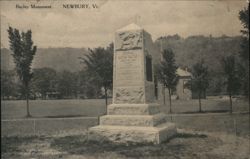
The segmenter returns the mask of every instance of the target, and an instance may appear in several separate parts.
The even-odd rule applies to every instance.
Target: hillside
[[[171,36],[167,36],[158,38],[155,42],[160,49],[162,44],[162,49],[168,48],[172,48],[175,55],[176,61],[178,65],[185,67],[191,68],[193,64],[200,60],[200,59],[204,59],[205,64],[209,67],[210,72],[216,72],[218,73],[222,71],[221,65],[220,63],[222,58],[226,56],[231,55],[233,54],[238,55],[240,50],[241,36],[233,37],[223,36],[219,37],[215,37],[209,36],[211,37],[199,36],[191,36],[186,38],[182,38],[178,35],[175,35]]]
[[[172,36],[167,36],[158,38],[155,43],[158,47],[163,49],[168,48],[172,48],[175,55],[176,62],[179,66],[186,67],[190,69],[195,63],[203,59],[209,70],[209,87],[207,90],[207,94],[215,95],[217,93],[224,92],[227,90],[223,84],[223,69],[221,63],[222,58],[229,55],[235,55],[238,57],[241,46],[240,47],[242,38],[240,36],[234,37],[223,36],[219,37],[215,37],[209,36],[211,37],[199,36],[191,36],[186,38],[182,38],[176,34]]]
[[[57,71],[67,70],[73,72],[81,70],[83,66],[78,58],[78,57],[82,57],[89,52],[84,48],[38,48],[32,64],[32,68],[36,68],[49,67],[54,69]],[[8,70],[14,69],[14,65],[10,50],[3,48],[5,49],[1,49],[1,69]]]
[[[234,37],[230,37],[226,36],[219,37],[193,36],[183,38],[177,35],[172,36],[167,36],[158,38],[155,42],[156,46],[160,49],[162,43],[162,48],[172,48],[175,54],[176,61],[178,65],[191,68],[193,64],[197,62],[199,59],[203,58],[211,73],[215,74],[221,72],[221,66],[220,61],[222,57],[233,54],[238,54],[240,48],[241,36]],[[67,70],[72,72],[79,71],[84,66],[80,62],[78,58],[84,56],[88,51],[84,48],[39,48],[35,56],[32,67],[34,68],[49,67],[54,69],[57,71]],[[11,52],[7,49],[1,49],[1,69],[13,69],[14,65],[12,59]]]

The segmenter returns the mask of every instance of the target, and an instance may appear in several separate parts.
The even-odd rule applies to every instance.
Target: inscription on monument
[[[116,85],[119,86],[129,86],[140,85],[142,82],[143,81],[142,76],[142,69],[141,60],[142,52],[138,51],[132,51],[134,52],[126,51],[116,52],[116,62]]]

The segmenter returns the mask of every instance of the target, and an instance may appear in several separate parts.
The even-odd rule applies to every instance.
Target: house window
[[[190,80],[183,80],[183,93],[185,93],[185,90],[190,89],[191,85]]]
[[[148,56],[146,56],[146,77],[147,81],[152,81],[152,58]]]

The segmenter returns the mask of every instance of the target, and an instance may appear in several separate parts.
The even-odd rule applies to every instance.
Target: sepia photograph
[[[249,0],[243,0],[59,0],[0,0],[1,48],[0,55],[1,69],[1,159],[250,159],[250,119],[249,84]]]

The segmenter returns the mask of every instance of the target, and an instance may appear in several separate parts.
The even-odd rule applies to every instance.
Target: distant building
[[[184,69],[180,68],[177,69],[177,74],[179,75],[179,79],[178,83],[176,87],[176,90],[173,91],[172,94],[171,98],[174,99],[187,100],[192,99],[192,92],[189,86],[191,79],[191,73],[188,71]],[[168,89],[166,88],[164,93],[164,91],[163,86],[161,83],[157,82],[155,85],[155,93],[156,99],[157,99],[159,103],[163,103],[164,99],[164,95],[165,93],[165,99],[167,103],[168,101],[169,96],[168,92]]]
[[[57,91],[53,92],[47,92],[46,95],[46,99],[60,99],[61,97],[61,96],[60,92],[55,92]]]
[[[179,68],[177,70],[177,74],[179,75],[179,79],[178,83],[176,87],[176,92],[175,92],[179,100],[180,99],[188,100],[192,98],[192,92],[188,86],[189,82],[190,84],[191,78],[191,73],[189,71]]]

